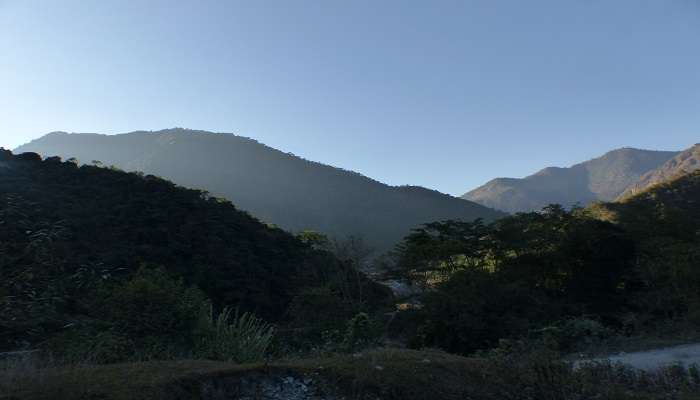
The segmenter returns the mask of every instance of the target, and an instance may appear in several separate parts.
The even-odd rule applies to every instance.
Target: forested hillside
[[[227,201],[212,197],[201,191],[183,188],[161,178],[94,166],[81,166],[55,158],[43,160],[35,152],[16,155],[2,149],[0,153],[0,315],[0,350],[36,346],[60,335],[82,335],[91,339],[112,335],[99,345],[135,347],[152,336],[153,346],[172,344],[170,339],[187,337],[209,299],[216,311],[227,305],[252,312],[269,321],[280,322],[294,318],[288,312],[294,300],[308,288],[324,288],[328,302],[342,295],[348,304],[362,285],[363,295],[360,307],[370,307],[386,298],[387,292],[366,280],[354,267],[280,229],[267,226]],[[360,309],[345,310],[338,308],[334,311],[339,319]],[[352,281],[334,279],[351,273]],[[82,339],[68,342],[91,343]]]
[[[558,205],[551,205],[540,211],[513,215],[488,224],[445,221],[425,225],[405,238],[396,263],[396,274],[427,289],[421,299],[425,307],[407,314],[422,322],[415,325],[415,340],[422,345],[435,346],[463,354],[497,345],[501,338],[538,338],[559,350],[572,351],[604,341],[608,338],[652,334],[670,335],[674,329],[696,331],[700,324],[700,182],[700,172],[696,171],[672,181],[655,186],[621,202],[596,203],[586,208],[566,209]]]
[[[118,135],[52,133],[21,147],[16,151],[31,151],[47,156],[75,157],[80,163],[90,164],[94,160],[130,171],[138,171],[163,177],[181,185],[203,189],[228,199],[261,220],[292,231],[315,230],[334,237],[360,236],[379,251],[387,251],[415,226],[435,220],[450,219],[473,220],[477,218],[492,220],[503,214],[474,203],[420,187],[391,187],[356,173],[309,161],[266,146],[251,139],[233,135],[178,129],[171,129],[154,132],[135,132]]]

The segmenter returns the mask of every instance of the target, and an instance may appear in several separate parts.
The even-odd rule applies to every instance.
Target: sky
[[[496,176],[524,177],[546,166],[568,166],[620,147],[680,150],[700,141],[700,0],[634,0],[332,1],[222,1],[0,0],[0,145],[10,149],[52,131],[113,133],[181,127],[235,133],[305,158],[356,171],[391,185],[415,184],[458,196]]]

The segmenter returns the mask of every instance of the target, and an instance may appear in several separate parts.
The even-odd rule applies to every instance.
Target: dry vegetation
[[[602,363],[576,369],[542,352],[516,355],[494,354],[485,358],[467,358],[439,352],[383,349],[348,355],[339,355],[320,359],[292,360],[269,364],[236,365],[230,363],[207,361],[161,361],[104,365],[81,365],[65,367],[43,367],[27,364],[16,364],[10,369],[3,369],[2,389],[8,399],[49,400],[99,399],[112,400],[141,399],[215,399],[207,388],[225,385],[233,389],[243,379],[293,376],[303,378],[327,389],[326,393],[341,392],[346,399],[481,400],[512,399],[516,400],[633,399],[700,399],[698,371],[692,367],[688,369],[675,367],[654,373],[642,373],[624,367]]]

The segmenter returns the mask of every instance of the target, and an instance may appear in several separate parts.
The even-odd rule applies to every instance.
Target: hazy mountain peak
[[[547,167],[531,175],[521,179],[513,178],[499,178],[488,182],[484,185],[465,194],[463,198],[494,208],[510,212],[538,210],[550,203],[557,203],[568,207],[576,204],[585,205],[596,200],[609,201],[614,200],[631,185],[638,181],[643,174],[657,167],[678,153],[676,152],[646,150],[627,147],[610,151],[599,157],[568,167]]]

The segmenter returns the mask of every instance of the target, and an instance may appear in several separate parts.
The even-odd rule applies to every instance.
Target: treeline
[[[580,340],[593,340],[609,334],[634,335],[653,330],[661,324],[681,324],[692,327],[700,324],[700,210],[700,173],[693,173],[640,194],[621,203],[599,203],[587,208],[564,209],[553,204],[539,212],[521,213],[491,223],[448,221],[426,224],[407,236],[398,250],[392,273],[425,289],[418,299],[419,305],[401,315],[397,334],[408,335],[413,346],[437,346],[452,352],[465,354],[495,346],[504,338],[538,337],[553,340],[561,350],[572,350]]]

